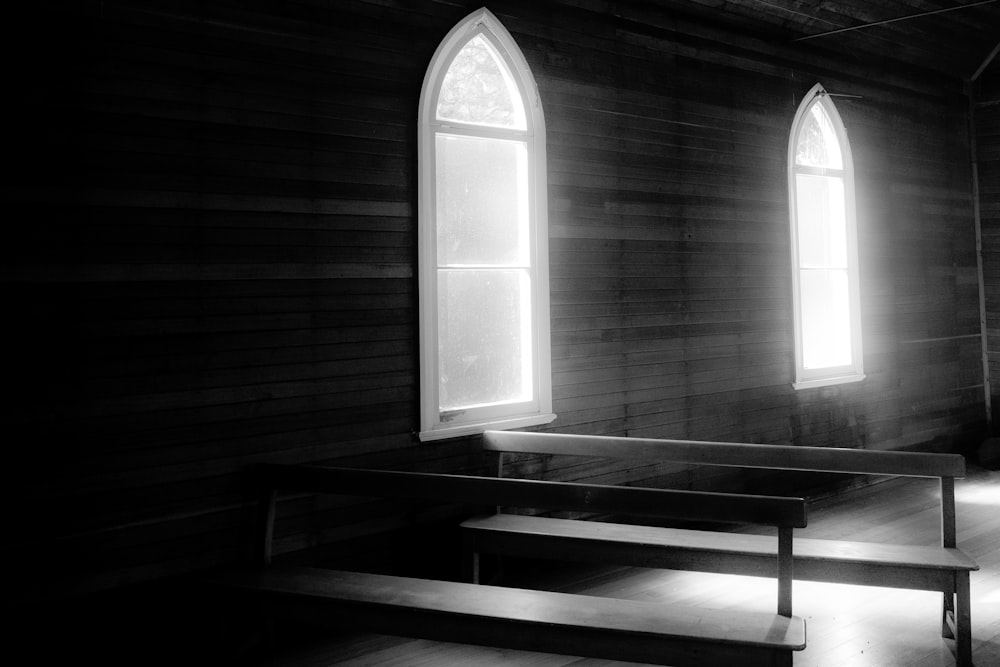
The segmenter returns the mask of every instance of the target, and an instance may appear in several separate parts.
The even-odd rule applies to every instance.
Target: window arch
[[[853,161],[845,127],[828,93],[818,83],[806,95],[794,119],[788,149],[788,171],[795,340],[795,388],[805,388],[864,380]]]
[[[555,418],[551,411],[545,129],[541,105],[530,69],[511,36],[493,14],[484,8],[472,13],[451,30],[435,52],[424,79],[419,108],[418,160],[419,180],[418,243],[419,267],[421,440],[426,440],[547,423]]]

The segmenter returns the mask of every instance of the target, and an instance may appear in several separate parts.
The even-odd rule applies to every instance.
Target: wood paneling
[[[978,178],[979,205],[978,209],[982,241],[983,287],[985,306],[985,323],[987,339],[986,351],[990,380],[991,409],[993,414],[993,429],[996,433],[996,417],[1000,402],[998,383],[1000,379],[1000,301],[1000,63],[995,58],[972,85],[974,124],[976,135],[976,162]]]
[[[480,3],[440,1],[144,2],[34,3],[16,23],[21,38],[5,44],[15,95],[3,110],[14,174],[4,182],[5,239],[0,270],[8,294],[9,372],[3,413],[18,505],[8,551],[21,567],[59,566],[48,579],[20,578],[16,595],[35,597],[110,587],[227,562],[241,549],[246,515],[240,472],[251,461],[336,462],[459,473],[484,469],[474,439],[417,443],[416,111],[424,70],[441,38]],[[966,103],[961,79],[837,57],[824,50],[743,33],[732,24],[643,3],[499,1],[489,3],[522,48],[537,80],[548,126],[554,421],[549,428],[566,432],[849,447],[957,450],[982,436],[984,424]],[[857,166],[867,378],[863,384],[797,393],[792,388],[785,152],[788,131],[801,96],[818,80],[833,94],[849,130]],[[539,474],[712,488],[742,482],[708,472],[646,467],[592,470],[570,462],[536,459],[522,464]],[[360,535],[405,524],[398,509],[357,507]],[[987,162],[996,150],[980,140],[982,190],[996,200]],[[302,532],[280,536],[279,548],[288,551],[320,540]],[[984,220],[997,207],[984,199]]]

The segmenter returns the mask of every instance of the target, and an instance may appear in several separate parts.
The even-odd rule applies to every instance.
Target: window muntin
[[[443,40],[430,64],[421,96],[419,147],[420,191],[419,230],[421,349],[421,440],[475,433],[490,428],[513,428],[552,421],[550,381],[544,119],[529,68],[509,34],[491,13],[484,9],[467,17]]]
[[[802,388],[858,381],[863,379],[856,221],[854,207],[853,166],[845,129],[837,111],[825,90],[817,84],[807,95],[796,116],[789,143],[789,195],[791,226],[796,367],[795,387]]]

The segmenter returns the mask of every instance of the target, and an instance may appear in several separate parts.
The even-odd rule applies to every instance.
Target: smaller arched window
[[[793,124],[788,149],[788,169],[795,340],[795,388],[804,388],[859,381],[864,379],[853,160],[844,125],[828,93],[817,83],[800,104]]]
[[[429,65],[420,99],[418,147],[419,191],[418,235],[421,378],[421,440],[548,423],[555,418],[551,411],[545,129],[541,105],[530,69],[510,34],[490,11],[481,9],[462,20],[443,40]]]

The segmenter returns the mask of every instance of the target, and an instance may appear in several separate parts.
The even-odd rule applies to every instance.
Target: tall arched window
[[[419,113],[419,295],[421,343],[421,440],[546,423],[555,418],[551,413],[545,130],[540,100],[528,65],[509,33],[492,13],[482,8],[461,21],[440,44],[428,68],[421,93]]]
[[[830,96],[818,83],[804,98],[794,119],[788,150],[788,167],[792,257],[796,371],[795,388],[803,388],[859,381],[864,378],[860,312],[860,300],[853,162],[845,128]]]

